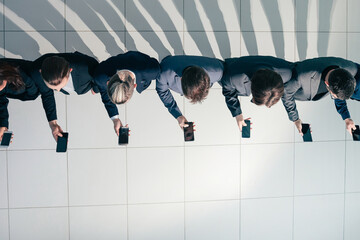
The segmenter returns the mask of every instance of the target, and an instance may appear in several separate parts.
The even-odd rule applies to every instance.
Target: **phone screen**
[[[312,142],[312,138],[311,134],[310,125],[308,124],[302,124],[302,125],[303,141],[306,142]]]
[[[128,144],[128,140],[129,128],[121,127],[119,131],[119,137],[118,144],[121,145]]]
[[[250,127],[251,123],[250,120],[244,120],[247,125],[248,126],[243,126],[242,129],[242,138],[250,138]]]
[[[0,146],[1,145],[2,146],[9,146],[11,141],[12,133],[13,132],[7,131],[5,132],[4,132],[1,142]]]
[[[356,126],[356,130],[352,130],[352,134],[354,142],[355,141],[360,141],[360,132],[359,125],[354,125]]]
[[[63,132],[62,135],[63,135],[62,137],[58,137],[56,152],[66,152],[67,150],[68,137],[68,133],[67,132]]]
[[[194,135],[193,126],[193,122],[186,122],[184,123],[188,125],[188,127],[184,127],[184,140],[187,141],[194,141]]]

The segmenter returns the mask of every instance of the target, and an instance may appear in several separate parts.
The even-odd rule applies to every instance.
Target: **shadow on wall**
[[[219,0],[106,0],[102,1],[92,0],[69,1],[64,8],[64,2],[60,0],[38,1],[27,1],[19,3],[20,0],[6,1],[6,7],[0,2],[0,13],[4,15],[6,30],[3,46],[3,52],[6,57],[20,57],[31,60],[47,52],[69,52],[77,50],[96,57],[101,61],[111,56],[130,50],[137,50],[145,52],[159,59],[171,54],[176,55],[184,53],[183,32],[187,34],[185,38],[188,42],[192,42],[196,52],[205,56],[227,58],[231,56],[231,43],[224,15]],[[233,20],[239,24],[246,48],[251,55],[260,54],[254,28],[252,12],[256,10],[252,8],[253,0],[226,0],[226,3],[235,8],[236,15]],[[283,22],[290,19],[281,19],[278,0],[259,0],[264,10],[271,31],[276,57],[285,57],[283,26]],[[307,24],[309,8],[309,0],[294,0],[296,40],[299,58],[305,60],[308,47]],[[335,0],[318,0],[318,42],[317,47],[319,56],[326,56],[328,47],[332,13]],[[249,14],[242,14],[240,19],[240,11]]]
[[[320,0],[317,2],[318,16],[318,39],[317,44],[318,56],[327,56],[328,47],[329,43],[329,35],[332,17],[331,17],[333,12],[334,0]],[[295,16],[295,26],[297,47],[300,61],[306,59],[306,55],[308,47],[308,43],[307,28],[309,12],[309,0],[293,0],[296,1]]]

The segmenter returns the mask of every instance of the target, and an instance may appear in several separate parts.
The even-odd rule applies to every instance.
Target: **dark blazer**
[[[1,62],[5,62],[10,65],[16,67],[19,71],[23,81],[25,84],[25,88],[18,90],[13,90],[12,86],[9,84],[2,90],[0,92],[0,127],[9,127],[8,120],[9,116],[7,108],[8,102],[8,98],[18,99],[24,101],[31,100],[35,100],[39,94],[38,88],[30,76],[32,68],[32,62],[30,61],[19,59],[13,59],[5,58],[0,60],[0,68],[1,66]]]
[[[270,56],[244,56],[246,57],[233,58],[225,59],[225,68],[224,75],[221,81],[222,83],[223,91],[222,91],[225,98],[226,103],[233,117],[241,114],[242,112],[238,96],[251,96],[251,80],[256,71],[263,69],[268,69],[273,71],[277,73],[281,76],[284,83],[288,82],[291,78],[293,73],[294,64],[285,60],[278,58]]]
[[[183,55],[179,56],[168,56],[163,59],[160,64],[161,69],[161,73],[159,77],[156,82],[156,89],[159,96],[161,100],[168,109],[168,111],[172,114],[175,119],[182,115],[180,110],[170,91],[170,89],[182,95],[183,95],[183,91],[181,85],[181,79],[184,69],[190,66],[195,66],[202,67],[206,71],[210,78],[211,87],[215,82],[219,82],[223,75],[224,66],[222,61],[218,59],[199,56],[188,56]]]
[[[325,73],[330,68],[338,68],[338,67],[348,70],[354,77],[358,71],[358,66],[354,62],[340,58],[334,57],[320,57],[297,62],[295,64],[296,76],[292,80],[285,84],[285,91],[282,100],[290,120],[295,121],[299,119],[299,116],[296,107],[295,100],[306,101],[315,101],[320,99],[329,94],[324,81]],[[342,103],[345,103],[341,108],[346,108],[346,111],[344,109],[340,110],[347,112],[346,101],[337,100]]]
[[[107,92],[107,83],[112,76],[119,70],[123,70],[124,69],[132,71],[135,74],[136,80],[135,79],[137,85],[136,90],[140,93],[146,89],[150,85],[152,80],[158,78],[160,71],[160,67],[158,61],[154,58],[152,58],[147,55],[140,52],[134,51],[129,51],[129,52],[112,57],[100,63],[96,69],[94,74],[95,82],[99,88],[101,95],[102,100],[108,113],[109,117],[114,117],[112,116],[118,115],[118,110],[115,104],[111,102]]]
[[[35,60],[33,65],[32,76],[40,91],[42,99],[43,106],[45,110],[48,121],[57,120],[56,109],[56,105],[53,90],[47,87],[39,71],[45,58],[53,56],[57,56],[62,57],[68,61],[72,70],[71,74],[74,86],[75,92],[80,95],[84,94],[93,88],[96,93],[98,91],[93,79],[93,75],[94,71],[98,64],[98,61],[91,57],[86,55],[79,52],[72,53],[52,53],[46,54]]]

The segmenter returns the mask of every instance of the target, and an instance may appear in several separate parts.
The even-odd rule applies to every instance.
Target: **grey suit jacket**
[[[336,66],[345,69],[355,76],[358,70],[357,66],[354,62],[344,59],[336,57],[318,57],[320,58],[315,58],[297,62],[295,64],[295,69],[296,73],[295,77],[285,84],[285,89],[284,94],[282,98],[283,103],[288,114],[290,120],[295,121],[299,119],[298,110],[297,112],[295,100],[304,101],[315,101],[320,99],[324,97],[328,94],[324,81],[322,79],[322,74],[325,69],[331,66]],[[323,94],[321,98],[313,99],[318,94]]]
[[[251,96],[251,79],[256,72],[261,69],[268,69],[273,71],[277,73],[281,76],[284,83],[288,82],[292,77],[292,73],[294,64],[285,60],[278,58],[270,56],[243,56],[245,57],[233,58],[225,59],[225,66],[224,75],[221,81],[222,85],[222,92],[225,97],[226,103],[233,117],[241,114],[242,112],[239,101],[238,96]]]
[[[202,67],[206,71],[210,78],[210,82],[211,86],[222,78],[223,72],[223,62],[219,59],[200,56],[189,56],[182,55],[178,56],[168,56],[163,59],[160,64],[161,69],[161,73],[159,77],[156,82],[156,89],[159,96],[161,100],[168,109],[168,111],[172,114],[175,119],[182,115],[180,110],[170,91],[171,90],[180,94],[183,95],[183,91],[181,85],[181,79],[184,69],[190,66],[195,66]]]

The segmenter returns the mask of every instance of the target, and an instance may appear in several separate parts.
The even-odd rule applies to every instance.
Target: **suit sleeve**
[[[49,122],[53,120],[57,120],[56,108],[56,104],[53,90],[47,87],[44,82],[38,69],[34,69],[31,74],[31,76],[35,83],[37,85],[41,95],[43,107],[45,111],[47,119]]]
[[[182,116],[180,109],[179,109],[175,100],[173,97],[172,93],[171,93],[167,83],[167,79],[164,78],[164,76],[160,76],[160,78],[156,80],[156,90],[161,100],[170,113],[174,118],[179,118],[177,117]]]
[[[9,119],[9,114],[7,108],[9,101],[6,97],[5,94],[1,94],[0,99],[0,127],[4,127],[8,128],[9,126],[8,117]]]
[[[295,121],[299,119],[298,111],[297,110],[294,96],[301,87],[299,83],[296,79],[292,79],[284,85],[284,94],[282,97],[283,104],[287,112],[288,116],[291,121]]]
[[[118,115],[118,111],[117,106],[113,103],[111,101],[108,95],[107,90],[107,84],[106,84],[109,77],[108,76],[104,74],[100,74],[100,75],[95,76],[95,82],[100,92],[100,93],[102,100],[103,103],[110,118],[114,116]]]
[[[241,114],[242,112],[240,105],[240,102],[237,95],[237,91],[236,88],[231,85],[229,78],[225,79],[224,79],[220,82],[222,86],[222,92],[225,97],[225,99],[227,106],[231,113],[233,117],[235,117]]]
[[[346,101],[345,100],[335,99],[335,105],[336,109],[341,116],[343,120],[348,119],[346,118],[350,118],[350,114],[348,110]]]

